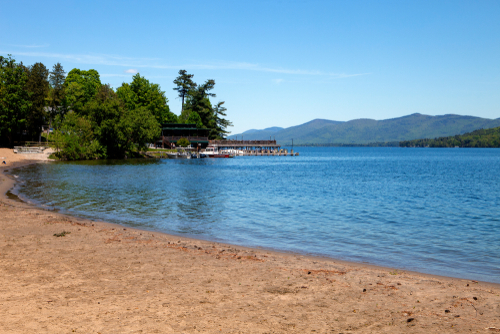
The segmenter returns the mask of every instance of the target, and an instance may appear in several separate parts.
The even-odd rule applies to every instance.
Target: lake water
[[[332,257],[338,259],[369,263],[422,272],[500,283],[500,149],[414,149],[392,148],[313,148],[299,147],[300,157],[237,157],[233,159],[96,161],[40,164],[10,171],[23,180],[15,190],[21,197],[40,205],[58,208],[73,215],[102,220],[140,228],[210,240]]]

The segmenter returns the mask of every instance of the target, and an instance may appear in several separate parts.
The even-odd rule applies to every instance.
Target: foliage
[[[212,119],[212,107],[210,102],[209,97],[215,97],[216,95],[210,92],[215,86],[215,81],[210,79],[206,81],[203,85],[198,85],[193,89],[188,92],[188,95],[185,108],[190,112],[193,111],[197,113],[200,117],[202,121],[203,127],[207,128],[211,128],[213,126]]]
[[[129,110],[133,110],[142,107],[146,107],[155,117],[158,123],[168,122],[176,117],[170,111],[168,104],[168,100],[158,84],[153,84],[139,74],[134,75],[132,83],[128,84],[124,83],[117,89],[117,93],[120,99],[122,99]]]
[[[229,132],[226,129],[227,127],[232,126],[232,122],[228,120],[221,117],[222,116],[227,116],[225,112],[227,109],[222,105],[226,102],[222,101],[213,106],[213,117],[215,125],[211,130],[210,136],[215,139],[222,139],[226,137]]]
[[[126,149],[123,144],[123,143],[118,140],[119,134],[118,124],[125,109],[124,105],[113,90],[108,85],[100,86],[99,92],[96,94],[95,98],[85,105],[79,114],[83,116],[90,121],[96,137],[99,142],[103,147],[104,157],[122,157]]]
[[[64,92],[65,72],[62,65],[58,61],[58,63],[54,65],[49,77],[50,89],[50,118],[52,119],[59,113],[63,112],[64,98]]]
[[[57,144],[57,151],[56,156],[61,159],[75,160],[99,158],[103,156],[103,151],[98,141],[95,139],[91,123],[83,117],[77,115],[74,111],[70,111],[64,118],[59,128],[53,133],[53,139]],[[56,116],[59,118],[62,116]]]
[[[400,142],[400,147],[456,147],[469,148],[473,147],[494,148],[500,148],[500,127],[490,129],[482,129],[461,135],[450,136],[448,137],[443,137],[432,139],[420,139]]]
[[[134,109],[126,108],[124,104],[109,86],[103,86],[97,97],[95,102],[89,105],[88,112],[89,117],[95,122],[95,126],[98,131],[100,142],[105,145],[109,156],[120,157],[124,155],[126,151],[130,151],[134,149],[134,143],[140,148],[145,148],[147,143],[155,141],[158,137],[160,133],[160,126],[155,117],[146,106],[141,106]]]
[[[132,145],[136,144],[138,148],[142,150],[146,150],[147,146],[146,144],[154,141],[159,137],[161,130],[159,125],[154,116],[144,106],[131,111],[127,110],[121,119],[118,127],[120,132],[120,137],[118,138],[125,143],[125,147],[128,151],[132,150]]]
[[[178,118],[179,122],[186,124],[196,124],[197,129],[198,128],[204,128],[201,118],[198,113],[189,109],[185,109]]]
[[[140,148],[146,147],[146,143],[152,142],[157,139],[160,133],[160,126],[156,119],[146,107],[139,107],[132,110],[128,109],[123,102],[113,90],[107,85],[102,86],[95,99],[88,103],[82,111],[82,115],[86,117],[91,121],[98,140],[104,148],[104,151],[107,157],[123,157],[128,152],[135,149],[134,142]]]
[[[201,118],[198,113],[194,112],[196,111],[191,111],[186,121],[186,123],[191,124],[196,124],[197,129],[198,128],[202,128],[203,126],[203,124]]]
[[[49,83],[48,79],[49,71],[42,63],[35,63],[35,64],[25,69],[27,70],[28,78],[26,85],[26,89],[30,95],[30,99],[31,103],[29,111],[26,118],[26,127],[30,135],[36,137],[41,133],[41,129],[44,123],[46,117],[46,113],[45,109],[46,105],[46,98],[49,92]]]
[[[214,89],[215,81],[210,79],[201,85],[197,85],[188,92],[186,104],[184,109],[179,118],[180,122],[197,124],[197,128],[205,128],[210,129],[209,139],[222,139],[228,134],[227,127],[232,126],[231,122],[221,117],[225,115],[226,108],[222,106],[225,102],[220,102],[212,107],[209,97],[216,97],[216,95],[210,91]]]
[[[194,75],[192,74],[187,74],[187,70],[179,70],[179,76],[172,82],[178,87],[176,87],[172,89],[177,91],[179,96],[182,100],[181,109],[181,115],[184,108],[184,101],[187,94],[196,87],[196,83],[193,82],[192,79]]]
[[[166,119],[163,121],[166,123],[179,123],[179,119],[178,116],[171,112],[169,112]]]
[[[215,80],[207,80],[204,84],[199,86],[192,81],[192,75],[183,70],[179,71],[179,76],[175,81],[179,95],[183,100],[184,109],[179,117],[169,111],[168,100],[158,84],[153,83],[138,74],[134,76],[131,84],[125,83],[115,91],[108,85],[101,84],[99,73],[95,70],[72,69],[65,78],[65,70],[60,63],[55,64],[50,72],[41,62],[28,67],[17,63],[9,54],[8,58],[0,56],[0,142],[12,144],[27,134],[33,137],[40,135],[48,142],[49,135],[41,135],[41,127],[49,122],[55,130],[50,138],[57,146],[57,157],[71,160],[115,157],[120,158],[133,153],[138,149],[146,149],[147,144],[157,140],[161,132],[161,123],[171,123],[184,122],[196,124],[197,127],[210,129],[210,138],[221,138],[228,133],[224,129],[232,124],[222,117],[226,116],[222,101],[212,107],[209,98],[216,96],[211,92],[215,85]]]
[[[32,104],[30,100],[30,94],[26,88],[28,80],[28,72],[26,67],[21,64],[17,64],[9,54],[7,58],[0,56],[0,140],[12,145],[15,139],[20,137],[20,135],[27,125],[27,118]]]
[[[78,69],[75,68],[68,73],[63,86],[65,91],[65,105],[75,111],[80,111],[85,105],[93,99],[99,90],[102,84],[101,83],[99,73],[95,70],[91,69],[87,71]]]
[[[180,138],[177,142],[177,146],[184,147],[186,147],[190,145],[190,141],[186,138]]]

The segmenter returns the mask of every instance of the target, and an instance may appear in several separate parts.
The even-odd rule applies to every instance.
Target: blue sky
[[[29,64],[41,62],[50,68],[59,61],[67,72],[74,68],[95,69],[101,74],[101,81],[116,88],[123,82],[129,82],[136,71],[154,83],[159,83],[168,97],[171,110],[178,114],[181,107],[172,82],[181,68],[193,74],[196,82],[201,83],[208,79],[215,79],[217,97],[211,102],[226,101],[229,119],[233,122],[232,133],[239,133],[249,129],[276,126],[288,127],[319,118],[344,121],[359,118],[386,119],[417,113],[436,115],[451,113],[492,118],[500,117],[500,1],[342,1],[297,0],[283,1],[242,0],[220,1],[12,1],[0,0],[0,55],[12,54],[16,60]]]

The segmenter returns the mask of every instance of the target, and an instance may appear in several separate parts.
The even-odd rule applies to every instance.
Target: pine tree
[[[181,114],[184,109],[184,101],[187,94],[197,86],[192,80],[192,79],[194,75],[192,74],[187,74],[187,70],[180,70],[179,72],[179,76],[172,82],[178,86],[172,89],[178,92],[180,98],[182,98],[182,101]]]
[[[58,61],[58,63],[54,65],[49,77],[49,82],[51,86],[51,92],[50,111],[49,115],[52,120],[57,114],[64,113],[64,92],[65,72],[62,65]]]
[[[226,108],[222,105],[226,102],[223,101],[218,103],[212,107],[213,113],[213,118],[214,126],[211,130],[211,137],[214,139],[224,139],[230,132],[225,129],[228,127],[233,126],[232,122],[222,117],[222,116],[226,117]]]
[[[49,93],[49,80],[48,82],[49,70],[41,63],[35,63],[35,64],[27,68],[28,79],[26,85],[26,89],[30,96],[31,105],[27,117],[27,122],[26,127],[30,134],[37,137],[41,134],[42,126],[44,123],[47,114],[45,108],[47,104],[46,99]]]

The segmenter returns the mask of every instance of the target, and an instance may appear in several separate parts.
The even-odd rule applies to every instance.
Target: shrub
[[[180,138],[177,142],[177,146],[184,147],[186,147],[190,145],[190,141],[188,139],[184,138]]]

